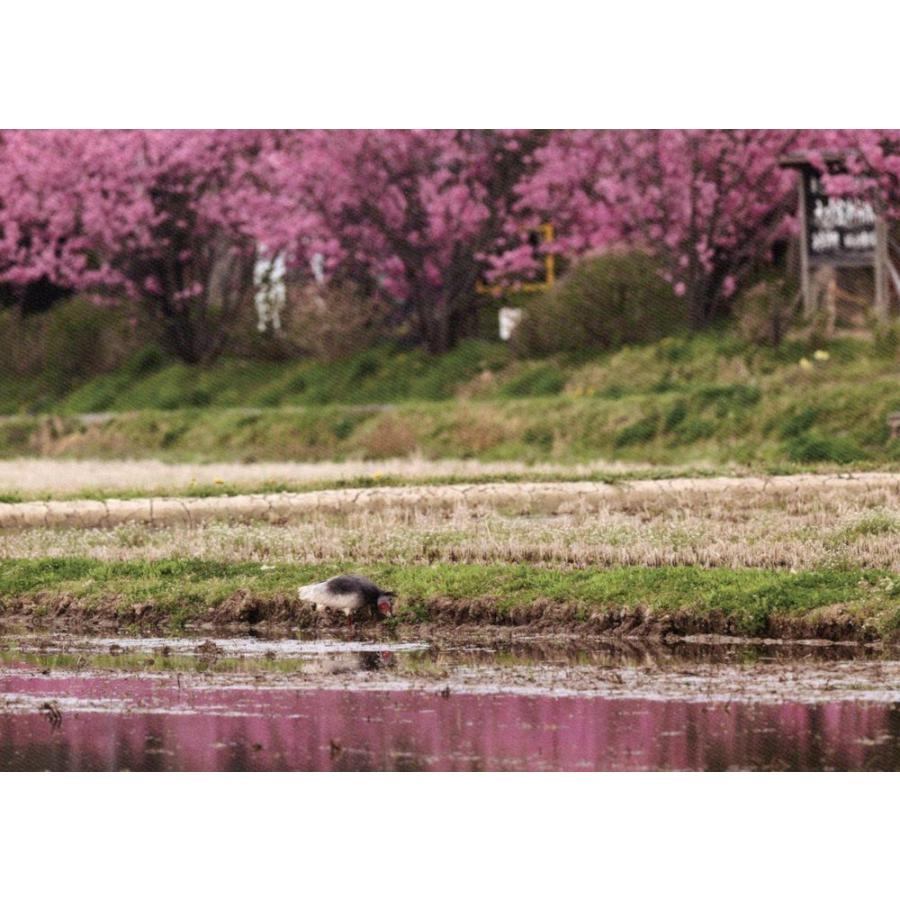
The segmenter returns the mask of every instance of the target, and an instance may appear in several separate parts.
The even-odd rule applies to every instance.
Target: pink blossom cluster
[[[110,292],[167,307],[170,316],[227,288],[251,300],[244,262],[262,251],[307,271],[313,258],[321,261],[328,276],[350,279],[388,297],[429,347],[442,350],[463,332],[476,307],[476,287],[482,280],[513,281],[532,275],[537,261],[524,236],[529,227],[552,220],[556,235],[554,249],[571,256],[622,245],[641,247],[654,256],[676,295],[684,298],[699,326],[725,304],[747,274],[792,227],[796,201],[795,174],[779,166],[781,157],[802,151],[823,168],[827,154],[840,153],[846,160],[846,175],[828,175],[827,185],[836,192],[871,192],[891,215],[900,211],[900,133],[885,131],[753,130],[486,131],[478,130],[216,131],[9,131],[0,133],[0,280],[21,285],[42,277],[76,288]]]
[[[823,154],[840,154],[852,169],[874,173],[886,205],[898,210],[897,174],[899,162],[896,133],[887,132],[756,130],[679,130],[557,131],[537,153],[534,173],[519,186],[519,208],[554,220],[559,250],[576,254],[620,244],[642,247],[659,259],[662,275],[672,284],[675,295],[685,297],[695,324],[703,324],[728,300],[750,268],[765,260],[774,242],[792,231],[796,206],[796,173],[779,165],[785,157],[799,155],[824,168]],[[843,179],[833,187],[860,191],[863,182]]]

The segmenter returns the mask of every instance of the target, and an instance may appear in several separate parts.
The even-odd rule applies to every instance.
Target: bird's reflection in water
[[[359,660],[359,669],[365,671],[372,671],[396,667],[396,658],[394,653],[390,651],[365,651],[355,654]]]

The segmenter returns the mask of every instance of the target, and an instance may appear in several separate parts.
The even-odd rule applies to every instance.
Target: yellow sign
[[[479,283],[476,288],[478,294],[487,294],[497,297],[507,292],[530,292],[543,291],[552,287],[555,282],[555,254],[551,252],[544,255],[544,280],[537,282],[524,282],[511,285],[487,285],[483,283]],[[551,243],[554,238],[554,226],[548,222],[540,226],[539,233],[543,243]]]

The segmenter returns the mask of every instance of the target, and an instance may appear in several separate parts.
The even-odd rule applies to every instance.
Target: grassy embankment
[[[382,459],[418,453],[430,458],[579,461],[597,458],[674,465],[737,463],[756,466],[820,463],[874,465],[900,461],[900,442],[889,440],[886,415],[900,407],[900,366],[895,349],[847,339],[821,347],[818,360],[809,344],[789,343],[776,350],[753,347],[722,334],[676,339],[587,359],[511,360],[503,346],[470,341],[444,357],[431,359],[419,352],[369,351],[340,362],[251,363],[228,359],[201,371],[168,362],[149,352],[113,373],[73,386],[27,384],[6,379],[0,387],[0,410],[12,414],[30,411],[48,415],[0,421],[0,454],[114,458],[148,456],[172,460]],[[113,418],[87,422],[75,414],[114,412]]]
[[[265,622],[290,626],[315,626],[310,613],[295,602],[296,586],[342,571],[361,570],[399,593],[400,623],[520,624],[545,629],[675,634],[705,631],[743,635],[896,639],[900,631],[897,483],[872,478],[713,488],[700,481],[680,490],[647,482],[644,487],[610,491],[573,502],[564,493],[498,500],[467,493],[448,506],[432,503],[414,509],[399,503],[377,510],[354,508],[313,510],[288,522],[217,522],[147,527],[132,523],[111,529],[29,529],[0,533],[0,601],[7,617],[43,615],[45,625],[77,624],[83,620],[116,628]]]
[[[400,594],[397,623],[444,622],[572,627],[580,624],[591,630],[650,628],[674,633],[709,630],[748,636],[780,635],[842,637],[895,637],[900,629],[899,586],[884,572],[852,570],[801,573],[728,569],[621,567],[599,570],[555,571],[520,565],[374,566],[368,574],[389,584]],[[189,560],[177,561],[108,563],[82,558],[14,560],[0,566],[0,603],[5,614],[45,615],[51,621],[62,613],[109,623],[162,625],[172,628],[204,622],[253,623],[272,620],[287,624],[312,625],[312,616],[295,600],[297,585],[338,571],[338,567],[278,565],[264,570],[257,564]]]
[[[473,342],[436,361],[415,353],[369,352],[341,363],[250,364],[227,360],[199,373],[145,354],[117,372],[54,392],[49,386],[5,381],[0,387],[0,406],[8,413],[36,411],[48,414],[0,422],[0,456],[34,455],[114,458],[150,456],[171,460],[382,459],[416,453],[435,458],[573,462],[598,458],[696,467],[702,473],[733,462],[770,471],[815,465],[883,466],[900,461],[900,442],[889,442],[885,415],[900,407],[900,370],[895,353],[854,341],[834,342],[815,360],[810,346],[791,343],[776,351],[753,348],[726,337],[707,336],[630,349],[594,359],[509,360],[503,347]],[[600,562],[593,537],[576,565],[525,564],[513,545],[501,561],[460,562],[460,535],[423,551],[423,558],[385,556],[384,533],[371,539],[368,557],[355,548],[300,563],[211,559],[100,559],[76,553],[46,560],[48,533],[40,557],[9,556],[0,566],[0,601],[5,615],[83,615],[118,625],[180,627],[193,622],[275,621],[303,625],[316,624],[293,602],[297,584],[355,566],[399,591],[401,622],[499,622],[597,629],[710,630],[748,635],[895,637],[900,631],[900,589],[894,568],[864,556],[831,564],[813,555],[802,572],[777,563],[747,566],[726,558],[715,569],[666,561],[619,565]],[[874,518],[860,533],[866,542],[894,532],[894,520]],[[195,495],[233,492],[233,484],[189,486]],[[75,414],[110,410],[117,415],[89,422]],[[389,483],[365,474],[348,482],[360,486]],[[121,533],[144,553],[141,534]],[[859,523],[841,522],[848,535]],[[598,473],[598,481],[624,477]]]

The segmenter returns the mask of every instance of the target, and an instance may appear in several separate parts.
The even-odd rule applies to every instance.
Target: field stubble
[[[652,471],[653,466],[630,463],[601,461],[579,465],[565,465],[548,463],[486,462],[474,460],[430,460],[414,457],[371,461],[359,460],[335,462],[170,463],[154,459],[117,460],[82,460],[39,458],[0,460],[0,494],[19,494],[23,500],[33,497],[65,497],[91,492],[122,492],[166,495],[202,486],[212,489],[221,484],[255,490],[264,484],[311,485],[363,479],[400,478],[408,480],[543,476],[576,479],[608,475],[614,478],[627,472]]]
[[[494,490],[389,489],[367,494],[360,505],[360,491],[335,492],[334,503],[304,508],[274,521],[209,520],[154,525],[133,523],[103,528],[34,528],[0,531],[0,559],[85,556],[100,560],[123,561],[192,558],[239,562],[355,565],[512,562],[557,568],[576,568],[614,565],[740,567],[797,570],[861,567],[900,571],[900,476],[871,474],[848,478],[804,476],[763,479],[697,479],[595,486],[573,493],[564,486],[543,485],[536,491],[519,490],[527,485],[503,485]]]

